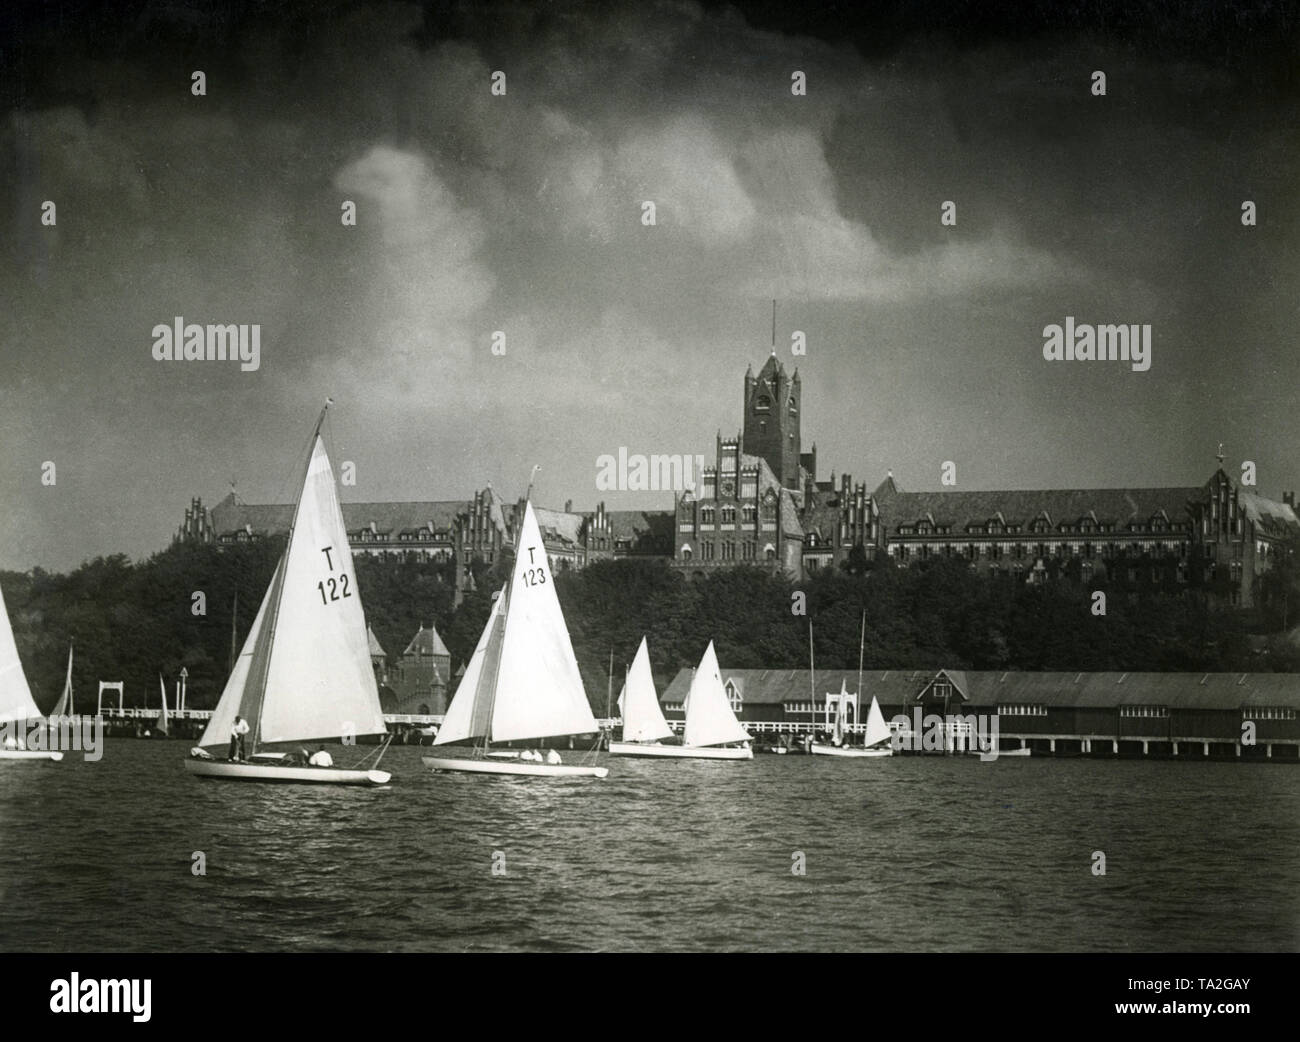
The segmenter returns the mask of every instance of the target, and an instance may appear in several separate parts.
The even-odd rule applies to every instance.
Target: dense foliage
[[[1113,590],[1104,617],[1092,615],[1090,590],[1063,578],[1037,587],[980,578],[960,560],[941,559],[904,569],[862,566],[814,576],[797,584],[757,568],[731,567],[692,581],[662,561],[612,561],[558,575],[557,587],[594,710],[604,714],[611,650],[614,658],[614,694],[643,634],[649,638],[652,665],[661,688],[683,667],[695,665],[710,638],[725,668],[805,668],[808,663],[808,618],[812,617],[817,667],[856,669],[863,612],[867,668],[949,668],[1051,670],[1297,670],[1300,658],[1289,640],[1250,641],[1243,617],[1198,594],[1158,589],[1139,595]],[[271,541],[226,549],[178,545],[135,565],[121,555],[89,561],[66,576],[42,572],[0,574],[20,653],[40,707],[49,708],[61,690],[69,637],[78,642],[74,682],[79,707],[90,707],[100,679],[125,681],[128,705],[157,705],[159,672],[172,684],[182,666],[188,670],[189,707],[211,707],[219,695],[231,660],[231,615],[237,593],[236,641],[243,643],[283,545]],[[510,564],[508,555],[491,568],[474,562],[475,586],[456,607],[449,565],[360,558],[355,563],[369,623],[390,657],[400,654],[421,624],[435,623],[458,667],[472,651]],[[1293,624],[1300,605],[1294,574],[1279,572],[1270,579],[1268,608],[1259,619],[1275,631]],[[806,598],[807,616],[795,613],[799,593]],[[198,593],[205,595],[205,614],[195,614]]]

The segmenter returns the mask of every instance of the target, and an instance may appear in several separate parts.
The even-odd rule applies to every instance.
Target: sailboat
[[[711,641],[693,678],[687,697],[685,730],[681,744],[663,744],[660,739],[672,737],[672,731],[664,717],[655,691],[646,642],[643,638],[628,675],[621,704],[623,711],[623,741],[610,743],[610,754],[649,757],[738,760],[752,758],[753,750],[748,744],[737,746],[729,743],[747,743],[753,740],[736,719],[727,698]]]
[[[546,552],[529,495],[526,502],[511,580],[496,596],[489,617],[433,745],[439,746],[472,741],[476,744],[463,755],[423,756],[423,763],[432,770],[547,777],[608,776],[607,767],[563,764],[552,749],[545,763],[535,750],[521,755],[490,749],[490,742],[529,741],[548,737],[596,734],[599,728],[588,702],[568,632],[555,590]]]
[[[313,434],[302,490],[295,507],[287,545],[208,726],[185,766],[195,776],[231,780],[366,785],[386,785],[392,775],[377,769],[341,768],[293,763],[286,753],[258,751],[264,745],[387,733],[369,657],[366,624],[332,470],[320,431],[329,403],[328,399]],[[240,718],[248,724],[252,747],[248,761],[216,759],[206,750],[229,747],[233,724]]]
[[[64,755],[60,751],[31,750],[24,748],[26,726],[31,722],[38,721],[43,717],[34,701],[21,664],[2,592],[0,592],[0,734],[6,734],[0,749],[0,760],[40,760],[61,761]]]
[[[876,698],[873,694],[867,721],[864,746],[851,746],[843,744],[846,705],[848,701],[848,692],[843,681],[838,701],[832,740],[831,744],[813,742],[809,751],[816,755],[826,755],[853,758],[884,757],[893,755],[893,748],[887,743],[892,736]]]
[[[59,699],[49,715],[52,718],[74,715],[72,679],[74,641],[70,639],[69,653],[64,687]]]
[[[168,737],[169,729],[169,716],[167,706],[166,690],[163,678],[160,673],[161,709],[155,725],[155,733],[162,737]]]

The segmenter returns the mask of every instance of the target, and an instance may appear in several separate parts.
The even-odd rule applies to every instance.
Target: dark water
[[[859,761],[761,755],[749,763],[613,760],[607,780],[541,781],[430,774],[413,747],[394,748],[384,760],[397,782],[381,790],[231,784],[190,778],[181,767],[189,743],[110,740],[102,762],[86,763],[74,752],[61,764],[0,762],[0,949],[69,951],[248,950],[1046,950],[1297,950],[1300,942],[1300,769],[1294,765],[1021,759],[984,764],[973,758],[912,757]],[[194,851],[206,854],[207,876],[191,874]],[[504,852],[506,875],[492,876],[493,851]],[[797,851],[806,856],[806,877],[790,872]],[[1106,854],[1106,875],[1091,871],[1096,850]],[[355,750],[335,750],[335,762],[346,763]]]

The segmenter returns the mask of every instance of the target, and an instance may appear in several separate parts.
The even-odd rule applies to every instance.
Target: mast
[[[536,474],[540,467],[537,463],[532,468],[526,494],[523,513],[520,518],[515,540],[515,564],[505,588],[501,622],[501,647],[504,647],[514,583],[514,573],[517,566],[525,521]],[[493,666],[488,713],[482,747],[484,753],[491,742],[492,729],[500,674],[501,656],[499,653]]]
[[[612,717],[612,670],[614,654],[613,648],[611,647],[607,678],[607,707],[606,718],[608,722]]]
[[[238,653],[237,646],[237,621],[238,599],[238,590],[236,590],[234,596],[232,608],[231,643],[230,654],[230,659],[228,673],[233,672]]]
[[[855,723],[861,723],[860,719],[862,710],[862,681],[863,657],[865,638],[865,608],[862,617],[862,621],[860,639],[860,648],[857,689],[858,707]]]
[[[811,726],[809,740],[810,746],[815,736],[815,714],[816,710],[815,703],[816,699],[815,692],[815,669],[813,643],[813,631],[811,617],[809,619],[810,678],[810,722]]]
[[[613,730],[612,719],[612,672],[614,652],[613,647],[611,647],[607,677],[607,692],[606,725],[609,730],[609,735],[608,740],[612,743],[612,734]]]
[[[258,702],[257,731],[253,734],[252,751],[256,753],[260,740],[263,710],[266,692],[266,683],[269,676],[271,660],[269,649],[273,646],[276,626],[283,597],[284,586],[282,580],[273,604],[267,635],[268,652],[264,657]],[[309,473],[316,442],[329,407],[333,404],[332,398],[327,397],[317,421],[310,442],[295,502],[294,510],[282,560],[287,562],[298,520],[303,490]]]

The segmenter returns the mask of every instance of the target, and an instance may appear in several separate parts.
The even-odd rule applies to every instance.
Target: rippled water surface
[[[1101,950],[1295,950],[1300,947],[1300,768],[1293,765],[1020,759],[984,764],[973,758],[909,757],[859,761],[761,755],[749,763],[612,760],[609,779],[555,781],[430,774],[413,747],[393,748],[383,762],[397,777],[386,790],[238,784],[190,778],[182,768],[187,742],[109,740],[102,761],[88,764],[75,752],[60,764],[0,761],[0,947],[6,950],[133,951],[206,950]],[[206,855],[206,876],[191,873],[196,850]],[[1093,874],[1094,850],[1105,853],[1105,876]],[[806,859],[806,876],[791,874],[797,851]],[[505,875],[491,874],[496,850],[504,855]],[[356,750],[334,749],[336,762],[346,763]]]

